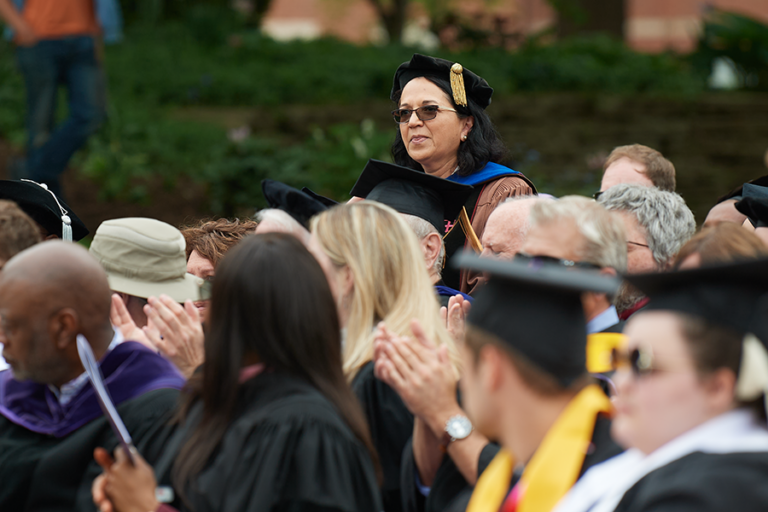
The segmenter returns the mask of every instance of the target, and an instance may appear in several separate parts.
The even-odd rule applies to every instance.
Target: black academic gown
[[[94,448],[102,447],[111,452],[118,446],[118,441],[106,419],[102,415],[89,383],[73,398],[70,406],[62,409],[55,404],[55,399],[45,386],[4,379],[1,394],[0,413],[0,511],[68,512],[75,511],[96,511],[90,492],[93,480],[102,471],[93,459]],[[137,449],[151,465],[158,459],[171,432],[168,422],[176,406],[179,390],[185,381],[167,360],[135,343],[126,342],[108,354],[101,366],[110,393]],[[138,395],[123,401],[120,397]],[[45,406],[46,402],[52,405],[50,410]],[[151,389],[142,393],[140,388]],[[49,430],[45,433],[32,430]],[[64,412],[66,416],[56,417]]]
[[[329,400],[303,379],[278,372],[267,371],[245,382],[241,387],[237,412],[221,443],[204,468],[185,491],[195,512],[380,512],[381,504],[374,467],[367,449],[352,433]],[[162,459],[155,467],[159,485],[170,485],[173,461],[202,414],[202,405],[200,401],[191,408],[188,418],[172,438]],[[181,511],[189,510],[177,497],[174,506]]]
[[[473,489],[463,478],[450,457],[446,455],[435,477],[428,496],[424,497],[417,488],[415,482],[416,469],[411,444],[409,443],[403,460],[403,483],[404,511],[409,512],[462,512],[466,510]],[[592,437],[592,443],[581,468],[580,477],[590,468],[624,451],[610,437],[610,419],[602,415],[598,415]],[[484,471],[501,448],[496,443],[490,443],[482,450],[478,463],[478,477]],[[514,487],[520,475],[516,473],[510,485],[510,490]]]
[[[361,403],[369,425],[373,442],[379,456],[384,478],[381,490],[384,512],[398,512],[402,510],[401,483],[401,468],[403,451],[413,433],[414,417],[408,410],[399,395],[389,386],[375,377],[373,363],[369,362],[362,367],[352,382],[352,388]]]
[[[696,452],[672,462],[648,474],[627,491],[614,512],[764,512],[768,510],[768,452],[749,453],[709,454]]]

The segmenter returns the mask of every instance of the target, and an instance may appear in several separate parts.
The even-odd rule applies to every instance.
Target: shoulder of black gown
[[[382,497],[386,512],[401,510],[400,475],[403,451],[413,431],[414,418],[396,391],[374,376],[374,364],[370,362],[363,366],[352,381],[352,389],[360,401],[369,425],[373,442],[378,454],[384,477],[382,488]]]
[[[768,511],[768,452],[749,453],[709,454],[697,452],[677,460],[648,474],[626,492],[615,512],[728,512],[732,511],[747,512]]]
[[[373,464],[366,448],[356,438],[330,402],[310,384],[298,378],[276,373],[265,373],[246,382],[246,408],[229,427],[218,450],[208,465],[198,476],[190,496],[196,512],[299,511],[380,512],[381,504]]]
[[[103,415],[63,437],[57,438],[33,432],[9,421],[5,418],[0,418],[0,505],[0,510],[8,510],[83,511],[96,511],[91,496],[91,486],[93,479],[102,471],[92,458],[95,447],[102,447],[112,452],[119,443]],[[168,422],[175,408],[179,391],[172,389],[158,389],[121,403],[117,408],[140,453],[152,464],[158,456],[172,430]]]

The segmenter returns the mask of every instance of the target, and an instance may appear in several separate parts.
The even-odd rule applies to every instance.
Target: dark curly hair
[[[458,175],[467,176],[481,169],[489,162],[499,163],[506,158],[507,150],[487,113],[470,98],[467,98],[468,107],[458,106],[453,102],[450,84],[447,80],[438,79],[431,77],[424,77],[439,87],[449,98],[453,107],[461,119],[471,116],[474,118],[474,125],[467,138],[459,147],[458,154]],[[398,128],[391,152],[395,163],[402,166],[417,170],[423,170],[423,166],[411,158],[407,151]],[[394,101],[398,105],[403,90],[394,94]]]

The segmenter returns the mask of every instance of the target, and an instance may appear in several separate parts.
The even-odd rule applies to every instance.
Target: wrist
[[[449,408],[443,409],[439,411],[427,418],[425,420],[430,429],[437,439],[442,439],[444,436],[447,423],[449,419],[457,415],[466,416],[463,410],[456,404],[455,404]]]

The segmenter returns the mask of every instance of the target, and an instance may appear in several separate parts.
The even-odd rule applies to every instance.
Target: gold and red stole
[[[571,401],[550,429],[528,464],[510,496],[511,503],[505,504],[515,464],[511,454],[502,449],[479,478],[466,512],[497,512],[505,505],[505,509],[517,512],[550,512],[577,480],[590,445],[597,415],[601,413],[610,414],[612,410],[610,402],[598,385],[591,384],[580,391]]]

